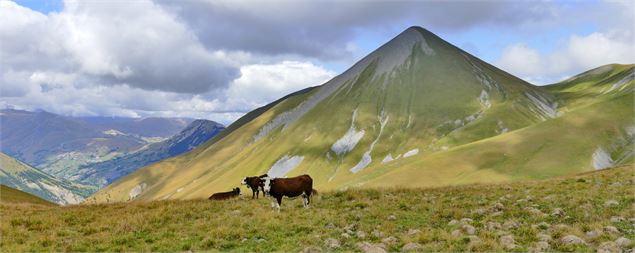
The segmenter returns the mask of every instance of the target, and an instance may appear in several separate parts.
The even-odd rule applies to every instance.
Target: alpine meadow
[[[56,0],[42,1],[0,0],[0,149],[0,252],[365,252],[635,252],[635,31],[634,2],[402,1],[186,1],[180,2],[145,0],[122,2]]]

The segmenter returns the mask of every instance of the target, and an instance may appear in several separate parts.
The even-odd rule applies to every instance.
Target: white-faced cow
[[[225,192],[215,193],[208,198],[210,200],[224,200],[236,197],[240,195],[240,188],[237,187],[232,190],[233,191]]]
[[[291,198],[302,196],[305,209],[309,207],[311,194],[315,192],[312,187],[313,184],[312,179],[309,175],[303,175],[291,178],[271,178],[267,177],[263,179],[264,183],[264,192],[272,197],[272,208],[277,208],[279,212],[282,199],[285,196]],[[273,202],[274,198],[278,203]]]
[[[262,190],[264,196],[264,180],[260,180],[269,176],[265,173],[264,175],[251,177],[244,177],[241,183],[243,185],[245,185],[252,190],[252,199],[255,197],[257,199],[259,195],[260,190]]]

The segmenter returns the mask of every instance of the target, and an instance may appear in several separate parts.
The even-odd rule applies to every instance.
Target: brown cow
[[[280,207],[283,196],[293,198],[298,196],[302,196],[303,200],[304,208],[309,208],[311,194],[315,191],[311,188],[313,184],[312,179],[309,175],[302,175],[297,177],[289,178],[264,178],[264,192],[272,197],[272,208],[277,208],[278,211],[280,211]],[[277,206],[273,201],[274,197],[277,201]]]
[[[255,196],[256,200],[259,196],[260,189],[261,190],[262,190],[264,197],[264,191],[263,186],[264,188],[264,183],[261,179],[269,176],[266,174],[264,174],[260,176],[248,177],[244,177],[241,183],[243,185],[247,185],[248,188],[252,189],[252,200]]]
[[[237,187],[232,190],[233,191],[225,192],[215,193],[208,198],[210,200],[224,200],[236,197],[240,195],[240,188]]]

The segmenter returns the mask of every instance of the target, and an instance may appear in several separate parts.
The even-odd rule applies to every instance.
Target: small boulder
[[[499,202],[495,203],[492,207],[492,210],[495,212],[499,212],[504,210],[505,208],[503,204]]]
[[[537,236],[538,240],[541,241],[545,241],[547,242],[552,240],[552,237],[548,234],[542,233],[538,233]]]
[[[620,216],[612,216],[610,219],[611,222],[615,223],[625,221],[625,218]]]
[[[503,223],[503,228],[507,230],[514,229],[518,228],[519,226],[519,225],[516,221],[512,220],[508,220]]]
[[[305,248],[304,248],[302,252],[303,253],[319,253],[324,251],[321,248],[317,247],[310,246]]]
[[[496,230],[501,229],[501,224],[497,222],[492,222],[490,221],[485,224],[485,229],[489,231],[493,231]]]
[[[326,225],[325,228],[329,229],[333,229],[337,227],[332,223],[330,223]]]
[[[605,202],[604,205],[606,207],[610,207],[619,205],[619,202],[615,200],[609,200]]]
[[[325,240],[324,243],[326,247],[326,248],[331,249],[337,249],[341,247],[340,241],[336,239],[332,238],[329,238]]]
[[[565,244],[566,245],[575,245],[586,244],[586,242],[582,239],[574,235],[568,235],[561,238],[561,243]]]
[[[469,218],[462,218],[460,221],[461,224],[469,224],[473,222],[473,220]]]
[[[397,243],[398,239],[393,236],[389,236],[389,237],[382,239],[382,243],[389,245]]]
[[[604,231],[610,234],[618,234],[620,233],[618,229],[616,227],[612,226],[605,226],[604,229]]]
[[[357,248],[359,248],[362,252],[369,253],[386,253],[385,246],[382,244],[375,244],[367,242],[361,242],[356,244]]]
[[[476,229],[473,226],[466,224],[461,227],[461,228],[466,234],[470,235],[474,235],[476,233]]]
[[[419,229],[409,229],[407,233],[408,236],[413,236],[421,232],[420,231]]]
[[[564,210],[561,208],[557,208],[553,209],[553,210],[551,214],[553,216],[564,216],[565,214]]]
[[[452,220],[448,223],[449,226],[453,226],[458,224],[459,222],[460,221],[454,219]]]
[[[374,229],[372,233],[371,233],[373,236],[378,238],[383,237],[383,232],[380,231],[376,229],[375,230]]]
[[[389,215],[387,219],[390,221],[395,221],[397,219],[395,215]]]
[[[511,250],[517,247],[517,246],[515,243],[515,241],[512,235],[505,235],[500,237],[499,242],[503,248],[508,249],[506,250]]]
[[[548,242],[544,241],[541,241],[534,243],[533,247],[530,250],[530,252],[544,252],[549,249],[550,246]]]
[[[422,246],[420,244],[411,242],[404,245],[401,250],[405,252],[408,251],[414,251],[419,250]]]
[[[360,230],[361,231],[357,231],[356,233],[356,237],[362,239],[364,239],[366,237],[366,233],[365,232]]]
[[[586,238],[590,239],[594,239],[599,237],[601,232],[602,231],[596,230],[590,230],[585,233]]]
[[[600,244],[597,250],[598,253],[607,253],[620,252],[621,250],[619,246],[614,242],[610,241],[606,242],[604,242]]]
[[[617,239],[616,238],[615,242],[618,246],[622,247],[626,247],[630,245],[631,244],[631,240],[627,238],[623,237],[621,237]]]

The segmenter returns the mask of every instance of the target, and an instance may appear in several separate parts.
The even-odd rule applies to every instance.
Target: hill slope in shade
[[[231,189],[244,176],[268,173],[274,176],[292,176],[306,173],[314,177],[314,187],[324,190],[352,187],[404,186],[419,187],[543,178],[580,172],[622,163],[633,159],[625,149],[632,141],[633,103],[633,65],[609,66],[611,72],[601,77],[584,73],[561,84],[544,87],[534,86],[486,63],[450,44],[422,28],[412,27],[361,60],[348,70],[323,85],[292,95],[256,111],[226,134],[190,152],[149,166],[129,175],[97,193],[91,201],[123,201],[133,197],[138,200],[203,198],[215,191]],[[584,86],[617,86],[608,92],[593,93]],[[590,94],[577,96],[578,90],[585,90]]]
[[[207,120],[196,120],[191,123],[179,133],[164,141],[151,144],[141,150],[103,162],[81,166],[75,178],[82,182],[102,187],[121,177],[126,175],[144,166],[170,157],[175,156],[190,150],[205,142],[223,130],[224,126],[215,122]]]
[[[55,204],[46,200],[25,192],[0,184],[0,204],[6,204],[10,205],[17,204],[30,204],[50,206],[54,206]]]
[[[95,192],[93,187],[82,185],[54,177],[39,170],[31,167],[20,161],[3,153],[0,153],[0,184],[31,194],[52,202],[64,205],[67,204],[77,204],[84,200],[91,192]]]

